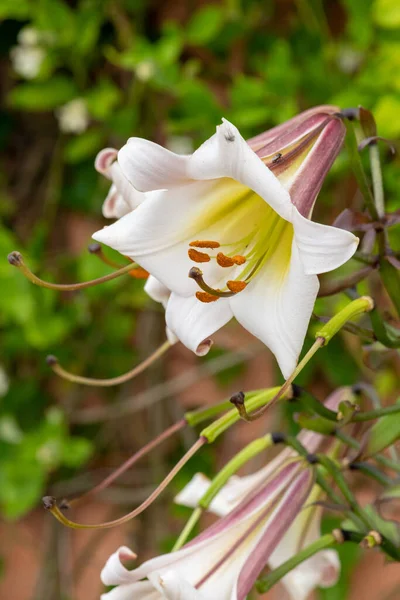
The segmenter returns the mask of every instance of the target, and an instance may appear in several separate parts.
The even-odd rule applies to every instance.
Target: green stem
[[[193,427],[207,420],[212,418],[220,413],[231,409],[232,407],[230,400],[227,400],[209,407],[203,408],[185,413],[185,419],[189,426]],[[254,390],[256,391],[246,392],[246,399],[249,399],[257,395],[261,394],[264,390]]]
[[[192,513],[184,528],[180,534],[173,547],[171,552],[174,552],[178,550],[185,544],[193,529],[199,520],[204,510],[200,507],[197,507]]]
[[[392,479],[387,476],[375,466],[365,462],[356,462],[351,464],[350,469],[358,471],[367,476],[372,478],[385,487],[393,485]]]
[[[245,463],[258,454],[269,447],[274,443],[271,433],[261,438],[254,440],[243,449],[232,459],[227,463],[211,482],[209,487],[202,497],[198,502],[198,505],[187,522],[178,539],[174,546],[173,551],[180,549],[190,535],[194,527],[200,518],[202,511],[208,509],[212,501],[215,497],[228,481],[232,475],[238,471]]]
[[[240,415],[235,407],[219,419],[204,429],[200,435],[205,438],[210,444],[225,431],[240,419]],[[247,412],[252,412],[270,403],[280,391],[281,387],[274,387],[266,390],[245,400],[245,405]],[[291,388],[285,391],[288,392],[281,397],[286,398],[291,396],[292,391]]]
[[[243,449],[232,459],[224,467],[217,475],[212,482],[210,486],[198,503],[201,508],[206,509],[208,508],[211,502],[233,474],[239,470],[241,466],[242,466],[252,458],[264,450],[273,445],[273,439],[271,434],[268,434],[261,438],[254,440]]]
[[[367,421],[379,418],[385,416],[400,413],[400,404],[395,404],[390,406],[374,410],[368,411],[363,412],[355,414],[352,419],[352,422],[360,422]]]
[[[347,131],[346,140],[346,144],[350,159],[351,165],[361,192],[363,196],[369,212],[373,220],[375,221],[379,220],[379,216],[375,204],[362,163],[358,150],[358,146],[353,123],[346,119],[344,121]]]
[[[379,342],[383,345],[389,348],[400,348],[400,331],[398,336],[393,335],[391,330],[387,327],[380,313],[376,307],[370,313],[370,317],[372,326],[376,337]]]
[[[256,588],[259,593],[264,593],[268,591],[279,581],[292,570],[302,563],[322,550],[329,548],[337,543],[335,536],[331,533],[330,533],[323,536],[305,548],[282,564],[266,576],[258,580],[256,584]],[[356,541],[361,541],[362,537],[361,535],[359,540]]]
[[[367,514],[362,510],[350,489],[342,473],[337,466],[336,463],[327,456],[320,454],[318,456],[318,461],[328,472],[331,476],[353,512],[365,525],[369,529],[373,529],[373,525],[370,520]]]

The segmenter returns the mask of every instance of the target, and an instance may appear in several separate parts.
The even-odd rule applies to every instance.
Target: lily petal
[[[188,179],[187,172],[187,167],[188,157],[183,155],[178,155],[155,143],[141,138],[130,138],[126,144],[122,147],[118,154],[118,161],[124,174],[134,187],[138,190],[144,192],[169,188],[182,185]]]
[[[333,550],[325,550],[318,553],[294,569],[284,577],[281,581],[287,590],[292,600],[306,600],[314,589],[318,587],[331,587],[336,583],[340,572],[340,563],[337,552]],[[273,568],[273,564],[270,558],[270,564]]]
[[[228,177],[236,180],[251,189],[262,198],[281,216],[287,220],[291,220],[292,205],[289,194],[276,177],[265,165],[244,139],[237,128],[224,118],[222,125],[217,127],[217,132],[203,144],[192,156],[188,162],[188,175],[194,179],[207,179]]]
[[[188,582],[184,579],[180,577],[173,571],[168,571],[162,575],[159,575],[156,571],[148,576],[150,580],[156,588],[162,592],[163,596],[169,600],[208,600],[208,597],[204,595],[201,591],[196,589]]]
[[[109,592],[101,595],[99,600],[162,600],[165,596],[156,589],[154,587],[152,583],[148,581],[141,581],[118,586]]]
[[[306,274],[311,275],[325,273],[333,270],[339,267],[349,260],[355,252],[359,243],[359,239],[350,232],[334,227],[317,223],[309,220],[301,215],[295,207],[293,213],[293,222],[296,244],[300,254],[300,259]]]
[[[188,255],[189,242],[204,234],[203,239],[212,239],[218,231],[219,221],[210,223],[209,217],[217,199],[223,194],[230,198],[232,194],[240,199],[244,192],[244,188],[232,180],[220,181],[199,181],[165,191],[156,191],[147,195],[146,200],[135,211],[128,214],[113,224],[95,233],[92,237],[97,241],[104,243],[136,261],[172,291],[182,296],[194,296],[199,287],[187,276],[193,264]],[[206,279],[213,286],[221,277],[221,270],[215,260],[201,265]],[[225,235],[229,235],[231,230],[227,229]]]
[[[155,301],[162,304],[166,308],[169,299],[171,294],[170,290],[163,284],[153,276],[151,274],[147,280],[144,287],[144,291]]]
[[[235,318],[251,333],[265,343],[276,356],[279,366],[285,378],[289,377],[296,365],[303,343],[318,291],[319,285],[317,275],[305,275],[295,240],[292,245],[290,266],[284,272],[278,264],[280,256],[273,256],[262,271],[248,286],[244,291],[231,298],[230,302]]]
[[[95,160],[95,167],[96,171],[100,173],[110,180],[112,179],[109,170],[114,161],[117,159],[118,151],[113,148],[105,148],[98,153]]]
[[[178,338],[185,345],[199,356],[202,356],[208,353],[212,343],[209,337],[226,324],[233,316],[228,300],[222,299],[209,304],[202,303],[195,297],[184,298],[173,293],[168,302],[166,312],[166,322],[168,327]]]

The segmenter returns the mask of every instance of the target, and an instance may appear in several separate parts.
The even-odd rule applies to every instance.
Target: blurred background
[[[173,496],[198,469],[210,476],[249,440],[271,428],[282,428],[282,412],[250,425],[239,423],[217,444],[195,457],[158,501],[138,519],[124,527],[100,532],[71,532],[60,525],[40,507],[43,494],[72,497],[90,489],[121,462],[190,409],[222,400],[235,392],[277,384],[282,381],[270,352],[233,322],[215,336],[215,344],[207,357],[199,359],[179,344],[143,375],[128,384],[104,390],[74,385],[58,379],[45,364],[46,354],[55,354],[70,371],[94,377],[111,377],[124,372],[151,353],[166,338],[163,311],[143,293],[143,282],[124,277],[80,293],[59,293],[33,286],[5,260],[11,250],[21,251],[34,271],[50,281],[70,282],[98,277],[111,270],[86,250],[93,232],[106,223],[100,211],[109,183],[94,170],[94,157],[104,146],[120,147],[131,135],[144,136],[181,153],[189,153],[211,134],[224,115],[248,138],[314,105],[332,103],[345,107],[363,105],[374,112],[380,135],[396,140],[400,137],[400,9],[399,0],[227,0],[213,3],[196,0],[0,0],[0,153],[0,513],[0,596],[20,600],[96,600],[102,589],[98,575],[107,557],[123,542],[135,550],[141,560],[169,550],[191,512],[171,504]],[[299,380],[311,386],[321,400],[336,386],[372,379],[384,402],[396,397],[398,356],[363,356],[354,338],[344,333],[318,355]],[[150,455],[105,492],[73,513],[77,521],[97,522],[123,515],[143,500],[197,437],[193,431],[183,431]],[[320,600],[400,599],[399,566],[384,566],[380,556],[345,547],[343,551],[343,573],[338,585],[314,596]],[[347,206],[361,206],[345,150],[336,162],[324,186],[316,210],[316,219],[329,224]],[[388,209],[400,208],[399,160],[382,147]],[[329,316],[343,300],[339,297],[318,302],[316,313]],[[358,492],[367,501],[373,491],[359,481]],[[278,587],[267,598],[285,599],[283,590]],[[392,247],[400,251],[400,235],[394,230]],[[267,457],[261,456],[246,469],[258,468]],[[366,370],[365,360],[379,371]]]

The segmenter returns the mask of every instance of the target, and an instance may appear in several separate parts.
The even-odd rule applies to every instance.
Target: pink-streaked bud
[[[333,106],[320,106],[305,112],[297,116],[283,124],[248,141],[249,145],[273,172],[290,194],[292,202],[303,216],[309,218],[325,177],[342,147],[346,130],[342,121],[338,115],[339,109]]]

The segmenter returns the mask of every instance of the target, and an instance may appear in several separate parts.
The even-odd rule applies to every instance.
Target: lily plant
[[[358,239],[350,232],[311,221],[314,204],[324,179],[343,143],[345,128],[335,107],[324,106],[308,111],[284,124],[246,142],[233,124],[224,119],[214,135],[191,155],[178,155],[148,140],[132,137],[119,152],[115,162],[115,153],[101,155],[96,166],[114,182],[104,209],[109,216],[121,217],[113,224],[95,233],[92,238],[117,250],[140,264],[170,292],[166,306],[167,327],[192,351],[203,354],[209,349],[209,337],[234,317],[247,329],[266,344],[275,355],[284,377],[289,376],[297,363],[319,287],[318,275],[337,268],[350,259],[358,246]]]
[[[244,600],[254,585],[255,581],[279,543],[301,510],[312,489],[314,478],[313,471],[304,459],[290,458],[257,488],[246,495],[234,509],[178,551],[151,559],[130,572],[123,564],[123,559],[136,557],[127,547],[120,548],[108,560],[101,574],[103,584],[117,587],[101,596],[101,600],[154,600],[164,598],[175,600]]]

